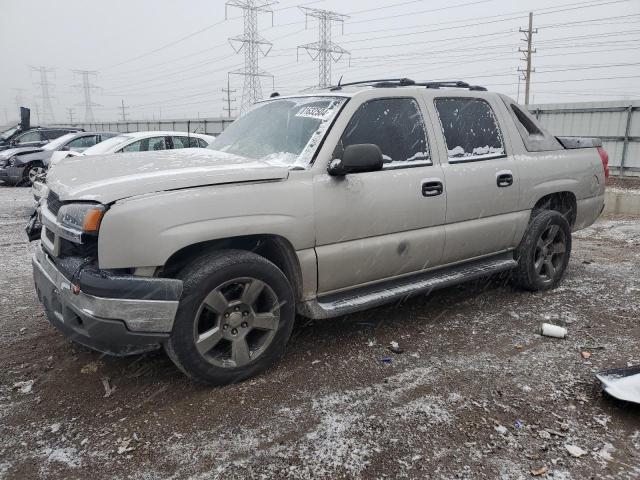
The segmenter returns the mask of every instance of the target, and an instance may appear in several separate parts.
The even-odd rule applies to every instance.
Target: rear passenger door
[[[447,193],[446,227],[446,243],[443,258],[443,265],[503,251],[513,247],[516,233],[521,226],[523,213],[518,211],[520,182],[517,165],[508,140],[503,133],[507,130],[501,127],[501,120],[497,114],[499,105],[494,104],[491,97],[461,96],[451,96],[441,95],[431,99],[429,103],[435,120],[441,129],[442,135],[438,135],[445,157],[442,161]]]

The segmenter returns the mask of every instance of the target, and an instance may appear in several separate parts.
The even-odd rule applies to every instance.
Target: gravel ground
[[[577,234],[566,280],[554,291],[538,294],[516,291],[500,280],[476,282],[363,313],[323,322],[299,321],[285,357],[265,374],[244,383],[222,388],[203,388],[187,381],[161,353],[122,359],[107,357],[72,344],[47,323],[32,288],[29,246],[23,230],[31,205],[29,189],[0,188],[0,366],[0,478],[134,478],[445,478],[533,478],[534,472],[553,479],[640,478],[640,408],[604,397],[593,375],[601,369],[640,364],[640,277],[640,227],[637,219],[603,218],[593,227]],[[562,325],[570,332],[566,340],[543,337],[535,333],[543,320]],[[397,355],[386,350],[391,341],[397,341],[405,352]],[[581,447],[580,458],[570,455],[571,446]]]

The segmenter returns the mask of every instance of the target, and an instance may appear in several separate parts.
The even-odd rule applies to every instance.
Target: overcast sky
[[[369,78],[408,77],[418,80],[462,79],[517,98],[518,86],[518,67],[525,67],[518,49],[526,46],[518,29],[527,25],[527,11],[534,10],[534,26],[539,29],[533,38],[537,53],[533,54],[532,100],[537,103],[629,99],[640,100],[640,0],[413,0],[319,0],[283,0],[273,5],[273,22],[270,14],[259,15],[259,33],[274,45],[268,55],[260,60],[260,67],[274,76],[276,91],[290,94],[318,83],[318,66],[302,49],[297,60],[296,46],[317,41],[317,21],[310,20],[305,30],[305,18],[298,5],[331,10],[349,15],[343,26],[334,23],[333,41],[351,53],[332,65],[334,83],[344,74],[344,82]],[[73,69],[95,70],[98,74],[90,80],[99,88],[91,92],[96,120],[116,120],[120,113],[119,107],[123,99],[130,119],[217,117],[223,115],[223,94],[228,72],[243,67],[243,54],[236,55],[227,39],[243,32],[241,10],[229,7],[226,21],[224,0],[101,0],[0,0],[0,124],[17,117],[16,100],[32,108],[32,118],[36,121],[36,102],[42,115],[40,77],[29,66],[48,66],[55,121],[67,122],[70,107],[76,120],[84,119],[83,92],[74,86],[82,81]],[[231,85],[239,104],[242,93],[243,76],[231,76]],[[267,77],[262,82],[265,97],[275,88]],[[520,86],[520,99],[523,103],[524,84]]]

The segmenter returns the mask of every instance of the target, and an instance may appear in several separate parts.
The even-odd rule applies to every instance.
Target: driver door
[[[444,231],[446,196],[441,168],[430,151],[428,137],[434,138],[431,124],[426,125],[419,101],[412,97],[391,97],[366,100],[358,105],[351,100],[340,118],[349,118],[331,158],[339,158],[348,145],[372,143],[381,147],[385,160],[383,170],[332,176],[319,168],[313,179],[316,228],[316,249],[318,269],[318,294],[342,290],[434,267],[439,264],[444,248]],[[440,191],[434,195],[427,187],[440,184]]]

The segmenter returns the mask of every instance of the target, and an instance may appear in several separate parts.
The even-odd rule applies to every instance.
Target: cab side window
[[[334,158],[340,158],[345,148],[351,145],[360,144],[376,144],[382,151],[385,164],[383,168],[393,168],[407,166],[428,165],[432,164],[430,157],[423,117],[416,101],[411,98],[388,98],[368,101],[360,106],[350,120],[334,153]]]
[[[484,160],[504,156],[505,152],[502,134],[493,111],[486,101],[478,98],[457,97],[453,98],[435,98],[435,105],[445,139],[450,163]]]

